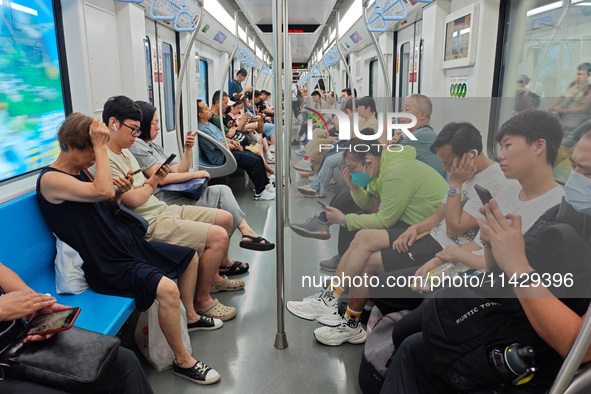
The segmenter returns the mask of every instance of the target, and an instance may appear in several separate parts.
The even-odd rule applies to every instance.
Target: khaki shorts
[[[208,232],[210,227],[215,221],[217,213],[217,209],[197,206],[177,205],[171,205],[161,213],[153,224],[149,226],[148,231],[146,236],[146,240],[173,244],[193,248],[200,257],[204,251]]]

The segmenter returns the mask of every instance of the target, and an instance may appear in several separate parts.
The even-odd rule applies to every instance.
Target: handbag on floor
[[[159,303],[155,300],[151,307],[148,310],[141,313],[136,327],[134,335],[136,343],[140,351],[157,371],[161,372],[172,367],[174,355],[160,327],[158,316]],[[181,331],[183,343],[188,352],[192,354],[192,348],[188,331],[186,315],[186,311],[181,301],[180,306],[180,317]]]

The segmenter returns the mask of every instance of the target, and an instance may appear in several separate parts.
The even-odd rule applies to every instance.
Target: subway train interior
[[[591,323],[586,314],[591,297],[585,284],[591,228],[591,154],[588,150],[591,126],[591,1],[579,0],[0,0],[0,263],[15,272],[34,292],[54,296],[59,304],[82,308],[74,326],[122,339],[120,346],[135,353],[141,374],[155,393],[345,393],[516,392],[590,393]],[[227,257],[208,242],[214,225],[203,231],[204,246],[194,254],[198,264],[194,305],[187,305],[180,289],[181,305],[213,319],[194,333],[189,312],[180,309],[183,344],[169,340],[178,333],[159,320],[160,284],[142,309],[134,291],[88,277],[100,271],[81,261],[67,254],[58,229],[80,220],[76,212],[53,225],[43,205],[115,202],[143,217],[142,203],[201,205],[162,199],[172,174],[185,187],[191,178],[210,178],[205,190],[222,190],[235,209],[203,199],[201,207],[228,209],[241,224],[226,233]],[[441,360],[433,346],[432,292],[410,291],[420,299],[374,292],[384,284],[382,273],[396,270],[433,277],[453,272],[456,277],[513,276],[513,286],[503,286],[535,341],[531,348],[520,331],[514,342],[500,342],[488,331],[477,332],[459,325],[485,315],[484,306],[471,309],[453,324],[481,341],[482,355],[475,361],[423,369]],[[529,233],[540,216],[556,205],[567,206],[579,219],[582,252],[574,283],[586,292],[551,293],[568,282],[568,267],[550,274],[524,257]],[[115,191],[100,200],[69,190],[89,179],[85,171],[66,177],[61,163],[84,149],[91,149],[95,187],[108,171],[107,150]],[[473,189],[475,182],[489,182],[489,199],[518,186],[514,208],[529,225],[508,236],[516,222],[498,215]],[[85,125],[81,146],[57,138],[74,112],[99,120]],[[76,267],[83,283],[85,273],[91,287],[82,292],[59,288],[61,260]],[[12,388],[5,382],[38,378],[19,377],[0,351],[0,392],[36,392]],[[523,272],[501,263],[504,241],[526,259]],[[0,345],[8,296],[14,280],[3,274],[0,286]],[[469,149],[441,138],[450,128],[473,133]],[[153,117],[135,119],[108,107],[124,101]],[[436,244],[428,259],[410,244],[395,246],[413,228],[416,245]],[[397,326],[411,315],[419,322],[399,344]],[[154,235],[159,222],[145,218],[146,241],[167,241]],[[450,335],[450,349],[466,349],[466,334]],[[99,223],[90,223],[81,243],[104,232]],[[454,215],[473,224],[454,234],[450,228]],[[128,196],[145,189],[154,191],[137,204]],[[181,354],[205,364],[180,368]],[[212,274],[211,296],[198,288]],[[378,299],[403,300],[385,311]],[[60,175],[71,180],[48,188],[48,182]],[[450,252],[466,245],[467,261]],[[190,228],[174,227],[170,243]],[[171,153],[177,157],[168,167],[158,168]],[[132,167],[118,168],[118,155],[128,160]],[[561,134],[550,143],[553,124]],[[408,342],[420,338],[420,352]],[[552,130],[531,137],[532,129]],[[463,201],[449,210],[458,193]],[[360,280],[345,284],[345,274]],[[489,175],[472,180],[490,166]],[[205,308],[201,297],[215,300]],[[492,381],[471,376],[491,374]],[[491,181],[493,168],[502,180]],[[488,372],[474,368],[481,360]],[[520,164],[525,175],[515,175]]]

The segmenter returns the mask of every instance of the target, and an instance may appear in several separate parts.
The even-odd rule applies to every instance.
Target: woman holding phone
[[[221,327],[222,321],[197,315],[194,304],[194,295],[199,259],[192,248],[157,242],[149,242],[144,239],[147,229],[135,216],[119,206],[122,196],[131,189],[131,170],[124,176],[113,180],[106,147],[111,136],[105,124],[80,113],[73,113],[67,117],[59,129],[57,137],[61,151],[56,161],[42,171],[37,181],[37,199],[42,215],[54,234],[77,251],[84,262],[82,268],[89,286],[98,293],[134,298],[136,308],[140,311],[146,311],[157,299],[160,303],[158,312],[160,326],[174,354],[173,369],[175,374],[202,384],[212,384],[220,379],[219,373],[193,357],[184,346],[181,334],[179,296],[186,310],[188,329],[192,331],[206,328],[213,329]],[[169,166],[153,175],[159,180],[165,178]],[[93,180],[87,169],[96,163],[96,171]]]
[[[230,188],[225,185],[214,185],[206,187],[198,201],[177,192],[169,192],[161,190],[156,191],[154,195],[159,199],[169,204],[184,205],[193,205],[221,209],[225,210],[231,213],[233,217],[233,225],[230,237],[237,228],[243,236],[241,246],[248,249],[261,250],[270,250],[274,248],[273,244],[260,237],[249,225]],[[155,107],[149,103],[142,101],[136,101],[142,110],[143,116],[140,126],[140,135],[129,149],[144,170],[144,174],[149,178],[168,157],[163,148],[154,142],[159,133],[159,118]],[[188,132],[185,139],[184,151],[180,163],[173,161],[170,166],[170,173],[160,182],[160,186],[173,183],[179,183],[198,178],[210,178],[208,171],[190,171],[192,160],[192,149],[195,143],[195,137],[196,133]],[[248,271],[248,263],[231,262],[220,267],[220,274],[231,275],[238,274]]]

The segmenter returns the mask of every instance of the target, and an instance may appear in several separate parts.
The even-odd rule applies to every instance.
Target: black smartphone
[[[486,189],[478,185],[475,185],[474,187],[483,205],[485,205],[493,198],[490,192]]]
[[[161,166],[155,173],[157,173],[161,170],[162,170],[165,165],[169,165],[174,159],[177,156],[174,154],[175,153],[171,154]]]
[[[25,336],[47,334],[55,332],[67,330],[72,327],[81,310],[79,307],[73,308],[58,312],[35,316],[27,326],[25,333]]]
[[[326,207],[326,204],[322,203],[321,201],[317,200],[316,202],[319,204],[324,208]]]

